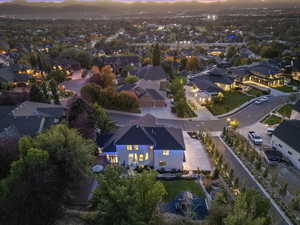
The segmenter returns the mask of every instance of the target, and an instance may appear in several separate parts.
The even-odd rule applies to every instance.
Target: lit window
[[[154,146],[150,146],[149,149],[152,150],[154,149]]]
[[[128,161],[131,162],[134,160],[134,154],[130,153],[129,155],[128,153]]]
[[[132,150],[132,145],[127,145],[127,149],[128,151]]]
[[[169,150],[163,150],[163,155],[165,156],[169,156]]]
[[[167,164],[167,162],[165,161],[159,161],[159,166],[166,166]]]
[[[145,155],[141,154],[139,156],[139,161],[144,161],[144,156]]]
[[[149,158],[149,153],[147,151],[145,155],[145,160],[148,160]]]
[[[139,149],[138,145],[134,145],[134,150],[138,151],[137,150]]]
[[[133,160],[137,162],[138,160],[138,154],[137,153],[133,154],[135,155],[135,160]]]

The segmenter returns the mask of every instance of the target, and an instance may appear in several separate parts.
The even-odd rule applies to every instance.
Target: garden
[[[266,117],[266,118],[261,122],[270,126],[278,124],[282,122],[282,118],[278,116],[274,115],[270,115]]]

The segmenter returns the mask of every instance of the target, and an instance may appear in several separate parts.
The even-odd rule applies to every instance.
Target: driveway
[[[210,159],[202,145],[199,141],[199,140],[191,138],[187,132],[183,132],[183,135],[185,143],[186,150],[185,153],[185,161],[183,165],[184,170],[190,170],[188,171],[194,170],[211,171],[212,169]]]

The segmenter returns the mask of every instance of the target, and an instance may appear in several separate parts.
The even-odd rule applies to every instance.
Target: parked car
[[[248,136],[251,141],[256,145],[261,145],[263,142],[262,138],[253,131],[249,131]]]
[[[275,129],[273,128],[267,128],[267,133],[268,135],[272,135]]]
[[[261,103],[269,101],[269,97],[265,96],[258,98],[255,102],[255,104],[261,104]]]
[[[266,162],[271,165],[275,165],[283,160],[283,157],[281,152],[274,150],[266,150],[268,151],[264,151],[264,157]]]
[[[264,102],[260,100],[256,100],[255,103],[256,104],[260,104]]]

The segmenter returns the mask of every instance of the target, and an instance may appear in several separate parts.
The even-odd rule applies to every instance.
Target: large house
[[[65,109],[63,106],[50,104],[26,101],[16,107],[10,106],[0,106],[1,115],[0,124],[0,138],[6,138],[8,137],[19,138],[23,136],[33,136],[55,124],[60,123],[61,119],[65,117]]]
[[[140,166],[147,166],[152,167],[155,169],[161,169],[170,170],[174,169],[178,170],[182,170],[185,156],[185,145],[182,130],[177,128],[160,126],[156,124],[156,118],[148,114],[140,119],[129,124],[128,126],[120,128],[117,132],[111,135],[105,136],[98,135],[97,140],[101,153],[106,156],[111,163],[117,163],[123,165],[135,167]]]
[[[300,169],[300,140],[299,142],[300,134],[300,120],[287,120],[282,123],[277,127],[273,133],[271,142],[273,147],[277,150],[281,152],[285,157],[289,159],[296,168]]]

